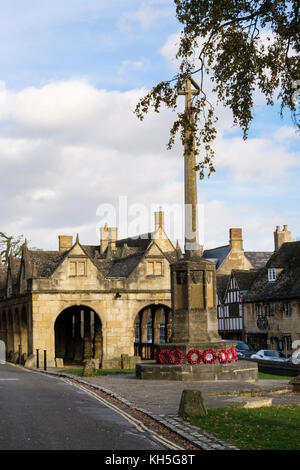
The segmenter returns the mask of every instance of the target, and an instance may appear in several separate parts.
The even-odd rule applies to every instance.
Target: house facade
[[[252,344],[255,335],[260,344],[262,343],[270,349],[282,350],[286,354],[292,354],[292,345],[294,341],[300,340],[300,241],[279,244],[278,249],[271,257],[265,268],[261,269],[251,287],[250,291],[244,298],[244,308],[245,328],[247,331],[246,339]]]

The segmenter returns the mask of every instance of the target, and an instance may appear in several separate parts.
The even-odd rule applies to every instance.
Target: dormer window
[[[276,269],[274,268],[269,268],[268,271],[268,280],[269,282],[273,282],[276,281]]]

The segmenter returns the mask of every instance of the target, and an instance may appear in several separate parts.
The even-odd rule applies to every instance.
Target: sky
[[[0,204],[0,231],[16,236],[23,234],[29,241],[30,246],[48,250],[57,249],[59,234],[79,236],[82,244],[99,244],[99,227],[105,223],[119,226],[119,237],[145,232],[154,228],[153,212],[160,207],[165,211],[167,230],[172,240],[182,240],[182,222],[178,215],[183,203],[183,162],[181,145],[177,142],[171,151],[165,149],[174,114],[165,110],[158,114],[151,112],[141,123],[133,112],[139,99],[158,82],[172,78],[176,72],[176,46],[181,28],[175,16],[174,0],[112,0],[108,2],[96,0],[11,0],[7,2],[0,0],[0,163],[1,167]],[[203,181],[198,180],[199,217],[201,241],[206,249],[228,244],[229,228],[242,227],[245,250],[274,251],[273,233],[277,225],[288,225],[294,239],[300,238],[299,189],[300,164],[299,139],[287,112],[281,120],[278,105],[266,107],[258,93],[248,140],[244,141],[239,130],[233,127],[230,111],[220,108],[219,132],[215,147],[215,174]],[[168,222],[176,218],[176,227]]]

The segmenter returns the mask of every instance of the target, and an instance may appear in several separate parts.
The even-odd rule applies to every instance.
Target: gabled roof
[[[294,268],[300,265],[300,241],[293,242],[288,242],[283,244],[278,251],[273,254],[267,264],[267,267],[282,268],[290,267]]]
[[[21,258],[13,257],[15,256],[11,256],[9,257],[8,266],[8,271],[10,271],[12,280],[12,285],[15,285],[18,281],[21,263]]]
[[[226,274],[217,274],[216,277],[216,283],[217,293],[219,298],[222,303],[224,299],[224,298],[227,288],[229,280],[231,276]]]
[[[266,252],[248,251],[243,252],[252,265],[254,269],[259,269],[265,266],[268,261],[273,253],[274,252]]]
[[[249,291],[254,281],[257,277],[259,273],[259,270],[232,270],[232,274],[236,280],[237,283],[240,291]]]
[[[66,256],[68,252],[50,251],[27,250],[27,254],[32,270],[33,268],[33,273],[34,277],[50,277],[58,266]]]
[[[203,255],[204,258],[208,260],[214,261],[215,260],[217,261],[216,268],[217,270],[222,263],[229,253],[231,249],[230,245],[226,245],[226,246],[217,247],[213,249],[204,250]]]
[[[107,274],[107,277],[128,277],[130,274],[139,263],[145,254],[145,252],[140,252],[122,259],[117,259],[113,261]]]
[[[7,265],[0,265],[0,290],[3,289],[5,289],[6,285],[7,277]]]
[[[290,242],[283,244],[278,252],[274,253],[268,263],[266,268],[262,268],[259,273],[251,288],[251,292],[245,298],[246,301],[266,301],[291,299],[296,298],[300,298],[300,241],[296,242]],[[268,268],[279,268],[283,270],[278,273],[277,280],[270,282],[268,279]]]

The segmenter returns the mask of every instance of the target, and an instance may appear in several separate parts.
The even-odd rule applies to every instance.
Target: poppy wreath
[[[202,360],[202,354],[200,350],[196,349],[191,349],[187,354],[187,360],[189,364],[199,364]]]
[[[218,356],[216,352],[212,349],[207,349],[202,352],[203,361],[204,363],[209,364],[214,364],[217,362]]]
[[[228,362],[232,363],[233,362],[237,360],[237,354],[236,349],[232,348],[229,348],[225,351],[227,351],[228,358]]]
[[[173,364],[182,364],[184,360],[184,355],[182,351],[178,349],[170,351],[170,363]]]
[[[159,363],[159,350],[156,348],[155,347],[154,354],[154,358],[156,363]]]
[[[169,364],[170,362],[170,351],[166,349],[162,349],[159,353],[158,355],[158,359],[159,363],[164,364]]]
[[[218,356],[219,362],[223,364],[224,363],[228,362],[228,354],[226,349],[220,349],[218,352]]]

